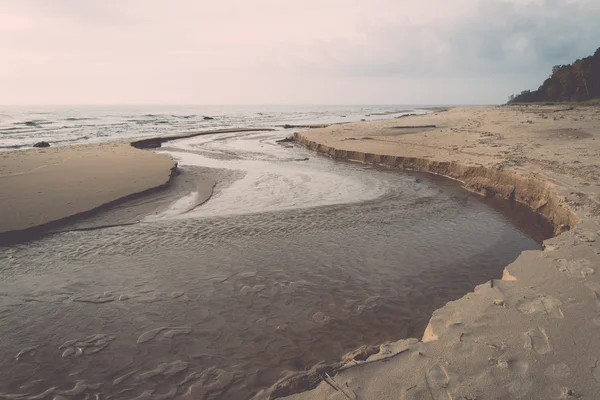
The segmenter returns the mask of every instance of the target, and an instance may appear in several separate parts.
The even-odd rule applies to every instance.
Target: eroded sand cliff
[[[297,134],[296,139],[311,149],[335,158],[424,171],[447,176],[462,181],[467,189],[484,194],[497,194],[525,203],[548,218],[554,225],[557,236],[544,242],[544,251],[527,251],[505,269],[503,280],[495,280],[479,286],[459,300],[449,303],[434,313],[423,337],[382,344],[379,352],[363,360],[348,356],[337,371],[316,371],[323,381],[313,390],[285,397],[291,399],[537,399],[597,398],[600,388],[600,109],[588,107],[531,107],[467,107],[421,116],[412,116],[393,120],[356,123],[311,130]],[[269,398],[268,392],[256,397]]]

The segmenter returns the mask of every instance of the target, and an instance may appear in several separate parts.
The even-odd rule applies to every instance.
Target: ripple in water
[[[327,195],[304,194],[320,205],[310,208],[272,207],[272,211],[258,213],[252,208],[236,215],[222,215],[223,204],[242,206],[234,183],[211,200],[213,217],[201,207],[192,218],[175,218],[101,230],[61,233],[35,242],[1,249],[3,289],[1,294],[0,397],[18,394],[20,399],[107,397],[118,399],[168,399],[173,398],[246,399],[261,388],[271,385],[287,370],[305,369],[322,360],[332,361],[360,345],[420,336],[433,310],[471,290],[477,284],[501,275],[502,268],[516,258],[521,251],[540,247],[531,235],[544,233],[543,227],[517,229],[497,208],[501,202],[479,198],[460,189],[454,182],[426,177],[424,183],[416,183],[413,176],[394,172],[384,172],[322,159],[271,171],[314,177],[316,182],[328,173],[348,182],[363,181],[383,190],[375,196],[331,196],[343,187],[323,186]],[[240,181],[246,187],[265,173],[269,158],[256,161],[256,153],[247,152],[240,163],[257,175]],[[524,227],[538,218],[515,205]],[[290,198],[308,190],[292,191],[302,180],[291,180],[278,187],[292,187]],[[274,190],[277,177],[266,186]]]

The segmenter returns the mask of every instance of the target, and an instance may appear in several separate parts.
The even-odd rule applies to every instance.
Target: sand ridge
[[[371,154],[358,161],[380,163],[386,156],[408,158],[415,160],[432,160],[433,164],[413,161],[408,167],[428,166],[443,163],[509,172],[521,178],[547,182],[549,195],[556,196],[552,207],[566,211],[554,223],[567,225],[561,234],[545,241],[543,251],[527,251],[505,269],[503,280],[494,280],[476,287],[473,292],[435,311],[422,338],[381,345],[381,353],[397,356],[382,362],[375,361],[381,354],[374,355],[363,361],[351,359],[335,376],[323,375],[323,380],[314,390],[289,396],[286,399],[548,399],[596,398],[600,388],[600,109],[591,107],[546,106],[500,107],[462,107],[423,116],[413,116],[391,121],[370,121],[301,132],[298,137],[300,141],[330,156]],[[391,129],[402,124],[409,126],[436,125],[436,129],[416,130]],[[522,200],[540,211],[546,207],[523,194]],[[517,191],[499,188],[495,193],[509,197]],[[257,394],[256,399],[271,398],[267,391]],[[467,182],[469,177],[452,176]],[[526,185],[517,189],[526,194]],[[578,220],[570,219],[573,212]]]
[[[115,142],[109,143],[0,152],[0,233],[15,232],[39,226],[94,209],[103,205],[128,196],[160,187],[168,183],[172,173],[176,167],[176,163],[167,156],[133,148],[129,143]]]

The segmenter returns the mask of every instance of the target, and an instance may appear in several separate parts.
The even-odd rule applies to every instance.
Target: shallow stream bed
[[[497,199],[484,199],[461,189],[458,183],[441,178],[373,168],[321,158],[299,147],[276,144],[281,132],[258,133],[193,138],[171,143],[163,149],[178,160],[182,169],[221,170],[213,198],[190,212],[184,198],[165,211],[138,224],[88,231],[66,232],[0,250],[0,397],[19,393],[19,399],[110,398],[170,398],[247,399],[258,390],[272,384],[287,371],[305,369],[322,360],[332,361],[361,345],[421,336],[433,310],[471,291],[475,285],[501,276],[502,270],[524,250],[540,248],[540,241],[551,233],[551,228],[525,207]]]

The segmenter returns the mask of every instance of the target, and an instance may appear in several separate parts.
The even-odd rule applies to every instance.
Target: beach
[[[4,260],[3,337],[0,391],[14,397],[77,392],[98,395],[232,399],[286,397],[291,399],[562,398],[594,396],[600,383],[595,339],[599,328],[600,260],[598,108],[563,106],[489,107],[434,109],[430,114],[336,124],[304,130],[244,130],[143,139],[135,143],[119,142],[1,152],[2,178],[12,186],[1,194],[12,207],[2,215],[7,238],[19,230],[48,226],[57,234],[16,246],[0,247]]]
[[[505,268],[503,277],[475,287],[473,291],[435,311],[422,337],[383,344],[368,358],[350,357],[321,374],[323,380],[314,390],[286,397],[290,399],[468,399],[509,398],[546,399],[595,398],[600,391],[600,362],[597,341],[600,322],[600,276],[597,269],[600,264],[600,112],[597,107],[543,106],[458,107],[425,116],[409,116],[390,121],[351,124],[299,133],[295,139],[310,148],[338,159],[380,164],[390,167],[423,170],[461,180],[466,188],[487,195],[499,195],[522,202],[548,217],[554,225],[556,236],[543,242],[543,251],[526,251]],[[310,380],[304,374],[280,383],[273,392],[280,393]]]
[[[600,399],[600,47],[600,0],[313,1],[113,2],[5,1],[0,7],[0,60],[0,322],[0,400],[509,400]]]
[[[37,148],[25,151],[4,152],[0,153],[0,180],[2,188],[0,202],[3,206],[0,215],[0,233],[6,234],[12,231],[20,231],[59,221],[68,217],[90,211],[125,197],[145,192],[166,185],[176,168],[176,163],[167,157],[148,152],[137,150],[126,143],[112,143],[97,145],[85,145],[57,148]]]

